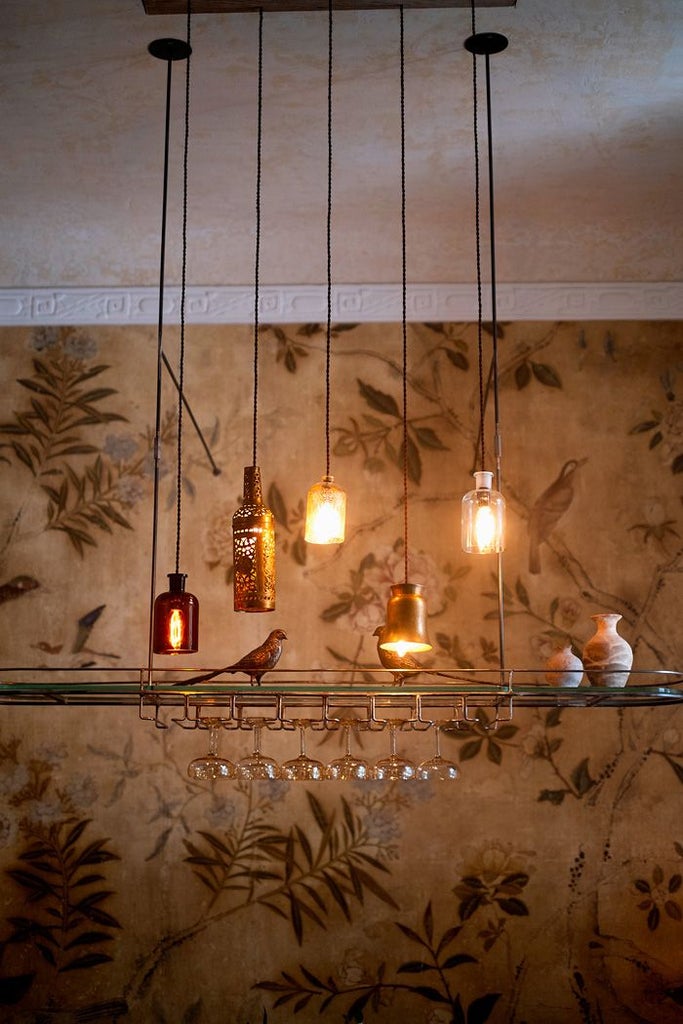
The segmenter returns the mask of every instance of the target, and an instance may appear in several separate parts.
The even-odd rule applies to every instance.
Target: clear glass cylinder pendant
[[[332,475],[325,475],[320,482],[312,486],[308,491],[307,500],[304,538],[306,542],[318,544],[338,544],[344,542],[346,510],[346,492],[335,485]]]
[[[474,473],[476,488],[463,496],[461,511],[461,535],[463,551],[471,553],[489,553],[502,552],[504,548],[504,536],[505,502],[503,496],[492,488],[493,473],[488,471],[479,471]]]
[[[153,618],[153,651],[157,654],[174,654],[195,653],[198,649],[199,601],[193,594],[185,591],[186,573],[169,573],[169,590],[157,596],[154,603]]]
[[[419,584],[403,583],[391,585],[391,595],[387,604],[386,619],[380,646],[384,649],[395,653],[402,657],[409,653],[417,653],[431,650],[432,646],[427,633],[427,603],[422,595],[423,587]]]
[[[234,573],[234,611],[264,612],[275,610],[275,530],[273,513],[263,504],[260,468],[255,466],[244,467],[244,492],[242,504],[232,518]]]

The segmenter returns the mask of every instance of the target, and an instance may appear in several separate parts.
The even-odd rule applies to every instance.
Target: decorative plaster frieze
[[[650,320],[683,318],[683,282],[659,283],[551,284],[500,284],[497,292],[499,320]],[[0,289],[0,325],[99,324],[123,325],[156,323],[158,318],[158,291],[154,288],[73,288],[23,288]],[[332,317],[335,322],[391,322],[402,318],[401,285],[348,285],[332,287]],[[407,290],[407,314],[409,321],[471,321],[477,318],[475,290],[471,285],[412,285]],[[186,323],[252,323],[254,294],[252,286],[200,287],[188,287],[186,298]],[[327,296],[326,286],[263,286],[260,291],[260,315],[264,322],[294,323],[325,321]],[[179,288],[166,287],[164,321],[172,324],[179,321]],[[489,298],[484,288],[484,318],[490,317]]]

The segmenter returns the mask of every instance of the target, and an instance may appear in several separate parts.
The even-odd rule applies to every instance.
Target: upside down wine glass
[[[270,780],[280,778],[280,768],[275,760],[261,753],[260,744],[261,724],[253,724],[254,739],[252,753],[240,759],[235,766],[237,778],[251,781],[256,780]]]
[[[420,763],[417,770],[417,778],[421,780],[451,780],[456,779],[459,775],[459,769],[456,763],[441,756],[440,745],[441,726],[435,725],[435,740],[436,752],[434,756]]]
[[[229,779],[235,777],[235,765],[229,760],[218,755],[218,740],[220,725],[220,719],[206,719],[206,726],[209,730],[209,749],[206,755],[195,758],[189,764],[187,770],[189,778],[200,781],[211,781],[224,778]]]
[[[327,767],[325,777],[329,779],[333,779],[345,781],[357,779],[364,780],[371,777],[371,770],[367,762],[354,756],[351,752],[351,724],[347,721],[344,726],[346,752],[343,756],[330,762]]]
[[[376,761],[374,777],[379,780],[395,781],[415,779],[416,775],[416,767],[413,762],[398,755],[396,751],[396,731],[400,722],[390,721],[390,756]]]
[[[298,781],[319,780],[324,778],[325,767],[322,762],[308,756],[305,747],[305,730],[309,722],[300,721],[298,724],[300,733],[300,753],[297,757],[282,764],[281,771],[281,778],[290,781]]]

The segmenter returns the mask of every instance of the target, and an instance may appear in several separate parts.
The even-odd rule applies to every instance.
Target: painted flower
[[[462,921],[469,920],[480,908],[493,905],[505,914],[514,917],[527,916],[529,912],[526,904],[521,896],[529,880],[528,854],[518,852],[509,844],[495,843],[473,850],[464,864],[460,881],[452,890],[459,901],[458,913]]]
[[[2,770],[0,773],[0,793],[10,795],[20,792],[29,782],[30,777],[28,769],[25,764],[16,764]]]
[[[36,750],[36,757],[50,765],[57,765],[59,762],[67,759],[69,755],[67,743],[61,742],[59,743],[50,743],[39,746]]]
[[[81,333],[71,333],[64,342],[63,346],[65,353],[73,358],[84,361],[92,358],[97,354],[98,348],[97,342],[91,337]]]
[[[381,806],[376,806],[368,811],[365,820],[368,839],[370,843],[381,847],[400,837],[401,831],[398,816],[388,808]]]
[[[92,806],[96,801],[98,797],[98,793],[93,778],[88,775],[79,774],[74,776],[64,788],[64,795],[69,800],[77,807],[82,808],[87,808]]]
[[[126,462],[134,456],[138,448],[138,442],[134,436],[128,433],[122,434],[109,434],[105,439],[103,450],[106,455],[114,462]]]
[[[237,813],[234,801],[223,795],[212,792],[211,799],[211,803],[205,814],[207,821],[212,828],[230,829],[236,821]]]
[[[131,508],[140,502],[145,497],[145,488],[139,479],[135,477],[126,475],[120,478],[116,484],[116,498],[126,507]]]
[[[64,817],[64,812],[62,807],[59,803],[47,800],[32,800],[24,807],[26,819],[34,825],[41,824],[50,824]]]
[[[33,333],[31,341],[31,346],[35,351],[40,352],[48,350],[55,347],[59,343],[60,333],[58,328],[50,327],[38,327]]]
[[[371,979],[372,975],[368,971],[364,965],[362,951],[352,948],[347,948],[343,954],[339,968],[338,976],[341,983],[345,986],[351,988],[368,983]]]

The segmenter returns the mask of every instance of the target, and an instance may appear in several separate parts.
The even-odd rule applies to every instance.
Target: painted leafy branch
[[[44,960],[60,973],[94,967],[113,960],[102,948],[114,939],[113,932],[121,927],[119,922],[104,906],[115,893],[101,885],[106,877],[97,870],[98,866],[120,858],[107,847],[108,839],[102,839],[80,842],[91,820],[70,818],[39,830],[20,857],[22,865],[7,870],[6,874],[26,892],[26,902],[33,912],[7,918],[12,928],[7,943],[30,943]]]
[[[64,532],[79,555],[83,556],[85,545],[96,546],[96,542],[90,530],[92,526],[111,534],[114,524],[126,529],[132,529],[131,524],[116,506],[114,496],[115,480],[111,469],[105,465],[99,454],[93,464],[85,468],[84,474],[80,477],[67,463],[64,468],[64,474],[58,486],[43,484],[42,488],[49,498],[47,514],[47,528]]]
[[[404,451],[402,420],[402,412],[395,398],[358,378],[359,393],[372,412],[363,414],[363,426],[353,417],[349,417],[351,426],[335,428],[337,439],[334,446],[335,455],[350,456],[360,450],[364,454],[366,468],[378,470],[384,465],[382,457],[402,470]],[[447,447],[433,428],[418,422],[414,417],[407,422],[406,464],[409,478],[419,486],[422,475],[422,461],[420,449],[446,451]],[[389,419],[382,419],[377,413]]]
[[[117,393],[114,389],[106,387],[89,387],[90,382],[109,368],[105,363],[86,368],[81,360],[68,357],[58,348],[51,352],[49,359],[33,358],[33,376],[18,379],[18,383],[30,393],[30,408],[14,414],[14,421],[0,424],[0,433],[10,438],[8,444],[18,461],[27,467],[34,477],[41,477],[60,474],[59,464],[67,457],[95,453],[98,449],[83,439],[82,428],[94,425],[125,420],[122,415],[97,408],[99,403]]]
[[[258,982],[255,987],[275,994],[274,1007],[290,1004],[290,1012],[297,1014],[313,1000],[320,1000],[319,1013],[323,1014],[335,1000],[345,999],[349,1002],[344,1015],[346,1021],[360,1020],[367,1007],[378,1013],[386,995],[404,993],[428,1002],[449,1007],[454,1024],[486,1024],[500,996],[499,992],[482,995],[464,1008],[459,992],[454,992],[451,972],[462,965],[479,962],[470,954],[453,952],[453,944],[460,934],[461,926],[450,926],[436,939],[431,900],[423,913],[420,932],[398,922],[394,923],[406,939],[418,947],[418,958],[403,962],[395,968],[396,981],[387,979],[387,963],[383,960],[377,967],[374,978],[357,985],[340,985],[332,975],[324,980],[303,965],[299,966],[300,977],[285,971],[281,972],[281,980]],[[399,974],[405,978],[413,976],[416,980],[398,980]]]
[[[110,367],[105,364],[87,365],[85,359],[68,353],[69,337],[47,349],[45,357],[33,357],[33,376],[18,379],[18,383],[30,394],[29,407],[15,413],[12,421],[0,424],[0,435],[9,439],[0,445],[29,471],[48,499],[46,529],[63,531],[81,557],[86,545],[95,546],[93,528],[108,532],[115,526],[132,528],[122,511],[124,505],[116,486],[121,473],[120,467],[116,474],[105,465],[97,447],[91,440],[91,427],[125,421],[125,416],[101,408],[102,403],[118,392],[113,388],[93,384]],[[82,471],[75,469],[74,458],[95,455],[95,460]]]
[[[199,832],[200,842],[184,841],[189,854],[186,859],[203,885],[210,891],[212,902],[226,894],[235,895],[241,905],[256,903],[289,922],[299,943],[303,940],[305,922],[326,929],[326,920],[336,906],[350,922],[353,902],[362,905],[368,892],[396,909],[397,904],[376,878],[378,872],[389,872],[383,863],[369,852],[372,848],[361,819],[353,813],[347,801],[342,798],[343,818],[338,822],[335,812],[328,814],[315,796],[307,791],[309,807],[314,820],[315,833],[313,837],[296,823],[285,834],[268,824],[247,820],[240,831],[232,836],[220,837],[210,832]]]
[[[310,356],[309,348],[304,339],[308,339],[326,331],[325,326],[318,323],[301,324],[295,332],[294,337],[290,337],[280,326],[266,324],[259,326],[259,331],[265,334],[272,333],[276,341],[276,362],[281,363],[289,373],[297,373],[298,360]],[[359,324],[349,324],[331,325],[331,337],[335,337],[344,332],[354,330]]]
[[[485,751],[487,759],[495,765],[501,765],[503,756],[503,748],[519,732],[519,727],[509,724],[503,724],[494,730],[495,723],[491,722],[485,710],[479,708],[476,713],[476,720],[464,725],[456,731],[449,731],[445,734],[449,737],[462,742],[459,754],[459,761],[469,760],[477,756],[480,752]]]

